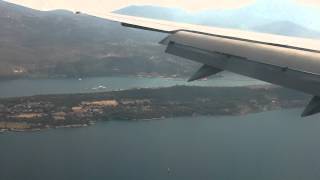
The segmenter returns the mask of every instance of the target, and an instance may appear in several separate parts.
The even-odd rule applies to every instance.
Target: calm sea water
[[[291,110],[287,111],[270,112],[237,117],[204,117],[182,118],[148,121],[120,121],[102,122],[87,128],[50,130],[33,133],[10,133],[0,135],[0,180],[96,180],[100,179],[121,180],[161,180],[165,179],[184,180],[207,180],[211,179],[224,180],[299,180],[303,179],[314,180],[320,180],[320,116],[315,116],[305,119],[298,118],[301,110]]]
[[[4,97],[27,96],[39,94],[48,94],[71,93],[76,93],[99,92],[123,89],[139,88],[158,87],[165,87],[177,85],[187,85],[194,86],[192,85],[203,86],[239,86],[259,84],[265,84],[263,82],[240,76],[228,73],[224,73],[222,78],[213,78],[206,81],[197,81],[190,83],[186,82],[186,79],[178,79],[156,78],[148,78],[126,77],[108,77],[90,78],[86,78],[81,80],[75,79],[49,79],[27,80],[22,80],[0,81],[0,97]]]
[[[302,179],[315,180],[320,179],[320,115],[304,119],[298,118],[302,110],[290,110],[286,111],[270,112],[237,117],[201,117],[179,118],[149,121],[117,121],[101,122],[96,125],[86,128],[49,130],[31,133],[8,133],[0,134],[0,180],[98,180],[102,179],[119,180],[161,180],[166,179],[183,180],[206,179],[229,180],[241,179],[250,180],[262,179],[269,180],[298,180]],[[216,78],[206,81],[200,81],[188,84],[182,79],[118,77],[84,79],[80,81],[75,79],[47,80],[26,80],[4,81],[0,82],[0,97],[24,96],[38,94],[92,92],[134,88],[139,87],[162,87],[176,85],[225,86],[236,86],[262,84],[261,82],[237,76],[231,74],[220,78]],[[106,86],[102,89],[95,88],[99,86]]]

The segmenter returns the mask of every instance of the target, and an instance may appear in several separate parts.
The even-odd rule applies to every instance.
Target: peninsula
[[[225,87],[198,87],[177,86],[176,87],[149,89],[135,89],[100,93],[78,94],[52,95],[45,95],[26,97],[8,98],[0,99],[0,127],[1,131],[16,131],[39,130],[48,128],[69,127],[79,127],[86,126],[93,124],[97,121],[118,120],[147,120],[174,117],[202,115],[218,116],[231,115],[240,115],[287,108],[295,108],[304,106],[309,98],[308,96],[294,91],[272,86]]]

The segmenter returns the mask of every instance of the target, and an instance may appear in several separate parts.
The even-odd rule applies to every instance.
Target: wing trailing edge
[[[159,43],[167,46],[166,53],[189,59],[204,64],[188,81],[197,80],[220,72],[225,70],[271,83],[290,88],[314,95],[314,97],[304,111],[302,117],[313,115],[320,112],[320,41],[316,40],[250,32],[220,28],[217,28],[158,20],[114,14],[108,14],[102,17],[110,20],[119,22],[123,25],[129,27],[161,32],[171,34]]]

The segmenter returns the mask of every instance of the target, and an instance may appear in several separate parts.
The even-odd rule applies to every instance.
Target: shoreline
[[[0,129],[0,134],[12,132],[36,132],[48,130],[53,129],[62,129],[77,128],[81,128],[90,126],[95,125],[95,123],[93,124],[81,124],[67,125],[52,127],[39,128],[23,129]]]
[[[89,126],[99,121],[117,120],[140,121],[148,121],[179,117],[206,116],[233,116],[244,115],[275,110],[296,108],[304,106],[307,102],[308,98],[306,95],[285,89],[271,86],[260,86],[234,87],[203,87],[177,86],[165,88],[161,88],[143,89],[143,88],[119,91],[97,93],[71,94],[46,95],[12,98],[0,98],[0,133],[11,131],[17,132],[24,131],[40,131],[45,129],[72,128],[76,128]]]
[[[103,76],[97,76],[79,77],[58,77],[60,76],[54,77],[55,76],[49,77],[19,77],[15,78],[15,77],[6,78],[0,77],[0,82],[3,81],[7,81],[26,80],[65,80],[72,79],[77,80],[82,79],[101,78],[111,78],[115,77],[111,75],[105,75]],[[129,75],[131,74],[126,75],[120,74],[115,76],[122,78],[120,77],[127,78],[125,77],[139,78],[156,78],[171,79],[184,80],[188,78],[188,76],[176,75],[162,75],[144,74],[137,74]],[[221,76],[217,77],[220,78],[220,77]]]
[[[38,128],[30,129],[0,129],[0,136],[1,134],[10,133],[20,133],[25,132],[29,133],[38,132],[49,130],[62,129],[84,128],[92,126],[97,125],[97,123],[104,123],[110,121],[132,121],[137,122],[141,121],[142,122],[159,121],[168,119],[181,118],[187,118],[196,117],[194,118],[201,117],[228,117],[245,116],[250,115],[263,113],[277,111],[282,111],[296,109],[301,108],[299,107],[292,107],[294,108],[289,108],[277,109],[265,111],[251,112],[246,114],[234,115],[199,115],[185,116],[165,117],[158,118],[142,119],[122,120],[115,120],[117,119],[110,120],[104,120],[92,121],[91,123],[87,124],[83,124],[65,125],[53,127]]]

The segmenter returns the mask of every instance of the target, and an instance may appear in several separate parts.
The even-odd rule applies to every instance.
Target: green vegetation
[[[198,115],[211,115],[215,116],[228,115],[243,115],[251,113],[287,108],[293,108],[300,107],[306,104],[307,96],[285,89],[266,86],[259,87],[195,87],[176,86],[176,87],[153,89],[136,89],[101,93],[83,94],[53,95],[46,95],[27,97],[0,99],[0,129],[14,129],[15,124],[26,129],[37,129],[65,126],[76,126],[88,125],[98,120],[135,120]],[[9,127],[7,123],[11,123]]]
[[[71,12],[65,11],[59,11],[43,12],[17,6],[0,0],[0,74],[0,78],[13,78],[28,77],[32,78],[79,77],[120,75],[135,75],[143,73],[151,74],[172,75],[183,75],[191,72],[195,68],[195,63],[183,60],[172,56],[166,55],[160,45],[157,44],[166,34],[135,31],[121,27],[119,24],[98,18],[85,15],[76,15]]]

